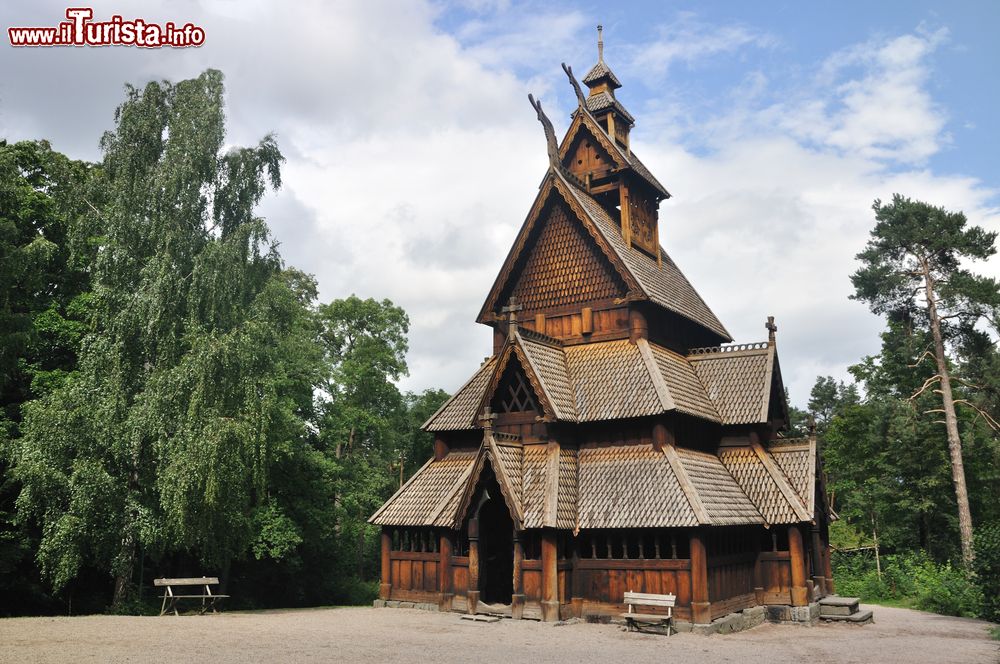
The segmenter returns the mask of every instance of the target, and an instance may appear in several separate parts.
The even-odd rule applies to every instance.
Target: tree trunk
[[[935,358],[940,379],[940,391],[943,406],[953,479],[959,515],[960,538],[963,562],[966,568],[971,568],[974,558],[972,522],[965,476],[961,442],[958,430],[955,409],[936,300],[934,279],[931,274],[928,262],[925,258],[922,262],[928,311],[935,349]]]

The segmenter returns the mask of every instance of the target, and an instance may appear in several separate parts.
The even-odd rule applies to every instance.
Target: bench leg
[[[162,616],[166,613],[167,598],[167,594],[165,592],[163,596],[163,601],[161,605],[161,610],[159,615]]]

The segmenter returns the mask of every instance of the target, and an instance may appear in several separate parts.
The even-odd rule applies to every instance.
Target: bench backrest
[[[216,585],[220,583],[217,577],[195,577],[193,578],[166,578],[154,579],[154,586],[160,587],[167,586],[184,586],[207,585]]]
[[[676,596],[672,594],[659,594],[639,593],[628,591],[624,593],[624,603],[628,605],[636,605],[666,607],[675,607]]]

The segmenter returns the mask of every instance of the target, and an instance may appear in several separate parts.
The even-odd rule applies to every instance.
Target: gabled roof
[[[621,237],[619,225],[611,219],[601,205],[586,193],[568,182],[560,173],[550,170],[531,211],[525,221],[477,318],[478,323],[489,320],[493,310],[527,244],[528,239],[549,196],[558,195],[568,204],[597,246],[611,262],[630,290],[628,299],[644,299],[687,318],[726,341],[732,340],[729,333],[665,251],[661,248],[662,264],[647,254],[629,247]]]
[[[570,126],[559,147],[559,157],[564,159],[578,132],[584,129],[614,158],[616,168],[629,167],[642,179],[654,189],[663,198],[670,198],[671,195],[652,173],[639,159],[631,148],[623,148],[592,115],[589,99],[585,101],[587,106],[580,113],[580,108],[572,114],[573,119]],[[620,107],[623,112],[625,107]]]
[[[766,422],[772,405],[772,394],[778,393],[782,403],[776,404],[786,411],[782,389],[774,389],[774,381],[780,381],[780,374],[775,347],[767,343],[758,343],[693,349],[687,357],[704,386],[709,399],[713,402],[723,424],[748,424]]]
[[[764,519],[757,508],[716,455],[678,447],[676,452],[687,476],[703,506],[707,520],[707,524],[720,526],[764,523]]]

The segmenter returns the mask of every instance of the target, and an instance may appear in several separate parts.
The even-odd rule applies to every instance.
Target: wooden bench
[[[660,594],[638,593],[629,591],[624,593],[624,602],[628,607],[628,612],[621,615],[626,621],[628,631],[641,631],[640,625],[666,626],[668,638],[672,627],[672,611],[676,601],[676,596],[672,594]],[[632,610],[634,606],[662,607],[667,609],[667,614],[637,613]]]
[[[219,600],[230,597],[227,595],[213,594],[210,586],[220,584],[217,577],[197,577],[195,578],[166,578],[154,579],[154,587],[165,587],[160,617],[171,611],[176,615],[180,615],[176,606],[180,600],[193,599],[201,599],[200,616],[209,610],[217,614],[216,604]],[[200,594],[175,592],[174,588],[184,589],[199,586],[204,589]]]

